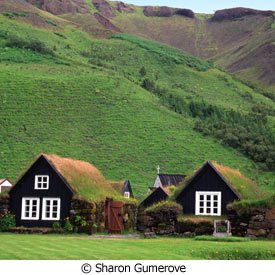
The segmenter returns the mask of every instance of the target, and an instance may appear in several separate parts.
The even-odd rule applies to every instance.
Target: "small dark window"
[[[211,213],[211,208],[207,208],[207,213]]]
[[[210,201],[211,200],[211,196],[209,195],[207,195],[207,200]]]

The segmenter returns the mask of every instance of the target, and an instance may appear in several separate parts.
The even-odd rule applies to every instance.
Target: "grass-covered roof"
[[[232,188],[240,194],[242,199],[256,199],[264,197],[266,195],[262,189],[253,181],[245,176],[238,170],[225,166],[221,165],[214,161],[215,162],[210,162],[223,177]]]
[[[239,170],[228,167],[220,164],[215,161],[207,161],[203,167],[199,169],[191,175],[187,176],[174,193],[173,197],[177,197],[192,181],[195,176],[202,171],[205,165],[210,165],[227,184],[232,190],[236,195],[242,199],[259,199],[265,197],[266,193],[253,181],[242,174]]]
[[[57,155],[53,155],[43,154],[51,163],[56,169],[66,180],[76,194],[86,199],[94,201],[99,201],[104,199],[107,197],[117,198],[120,197],[120,193],[113,186],[109,180],[107,180],[97,168],[91,164],[87,162],[79,160],[75,160],[70,158],[63,158]]]

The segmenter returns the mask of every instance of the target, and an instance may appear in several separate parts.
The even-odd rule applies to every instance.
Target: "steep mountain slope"
[[[274,86],[274,72],[275,68],[273,60],[275,56],[273,44],[275,40],[274,17],[271,15],[268,16],[264,14],[244,15],[237,18],[225,18],[222,20],[217,20],[208,16],[202,17],[198,14],[196,19],[177,15],[170,17],[145,16],[141,10],[130,14],[121,13],[113,19],[114,24],[118,26],[123,32],[130,33],[163,42],[178,48],[189,52],[204,59],[211,59],[231,72],[239,74],[243,77],[253,81],[257,80],[269,86]],[[237,9],[234,10],[235,16],[242,9]]]
[[[234,112],[235,115],[250,116],[251,110],[260,105],[268,112],[268,122],[263,124],[263,128],[272,125],[274,105],[272,101],[218,69],[211,64],[175,49],[153,42],[126,35],[116,35],[108,39],[94,38],[79,26],[43,11],[37,13],[43,25],[32,21],[32,15],[5,11],[0,17],[0,146],[1,157],[0,174],[15,179],[18,174],[34,156],[42,151],[85,160],[95,164],[108,178],[115,179],[129,178],[133,184],[134,192],[139,196],[143,196],[156,175],[155,168],[159,163],[163,172],[189,173],[208,159],[239,169],[248,176],[254,179],[266,189],[272,191],[275,175],[272,171],[253,161],[238,151],[225,145],[216,137],[206,136],[195,130],[195,124],[202,120],[188,108],[202,106],[221,113]],[[146,83],[156,83],[152,90]],[[260,137],[265,139],[265,131]]]
[[[275,35],[275,19],[273,11],[261,11],[244,8],[237,8],[218,11],[213,15],[194,14],[192,10],[150,6],[140,7],[119,2],[103,0],[64,0],[60,1],[54,0],[14,0],[10,1],[4,0],[0,5],[8,7],[16,6],[22,10],[26,9],[26,1],[40,9],[54,14],[81,25],[92,34],[105,37],[114,32],[124,32],[159,41],[189,52],[201,58],[214,60],[220,66],[244,79],[248,79],[251,83],[262,87],[264,93],[275,99],[275,81],[273,76],[275,69],[275,51],[274,47]]]

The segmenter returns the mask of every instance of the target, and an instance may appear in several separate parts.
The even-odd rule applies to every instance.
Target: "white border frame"
[[[35,185],[34,189],[37,190],[48,190],[49,188],[49,175],[35,175]],[[46,177],[47,179],[47,186],[46,188],[40,187],[42,188],[38,188],[38,177]],[[43,184],[42,185],[43,187]]]
[[[56,221],[60,220],[61,203],[61,199],[58,197],[45,197],[43,198],[42,207],[42,220]],[[46,212],[46,202],[47,200],[54,201],[54,200],[58,201],[57,208],[57,216],[56,218],[52,218],[52,211],[53,205],[51,201],[50,212],[50,217],[48,218],[45,216]]]
[[[219,191],[196,191],[195,202],[195,215],[206,216],[221,216],[221,192]],[[200,195],[206,196],[207,195],[211,195],[211,203],[210,208],[211,206],[211,212],[209,213],[200,213],[199,208],[200,210]],[[213,213],[213,207],[214,209],[213,202],[213,196],[216,195],[218,196],[218,204],[217,209],[218,207],[218,213]],[[204,201],[204,212],[206,212],[206,201]]]
[[[22,197],[21,206],[21,220],[39,220],[40,212],[40,198],[36,197]],[[26,205],[25,201],[27,200],[31,200],[30,201],[36,200],[37,202],[37,212],[36,210],[37,214],[36,217],[25,217],[25,211],[26,213],[25,209]],[[32,208],[32,203],[30,203],[30,211]],[[30,213],[32,213],[31,211]]]

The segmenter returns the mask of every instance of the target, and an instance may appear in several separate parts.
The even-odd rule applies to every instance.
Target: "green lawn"
[[[168,260],[195,259],[275,259],[275,241],[265,241],[233,242],[200,241],[191,239],[171,238],[141,239],[91,239],[84,236],[32,235],[0,234],[0,259],[25,259],[29,260],[44,259],[58,259],[62,260],[67,259],[112,260],[131,259],[138,260],[144,260],[148,259],[153,260],[170,259]]]

